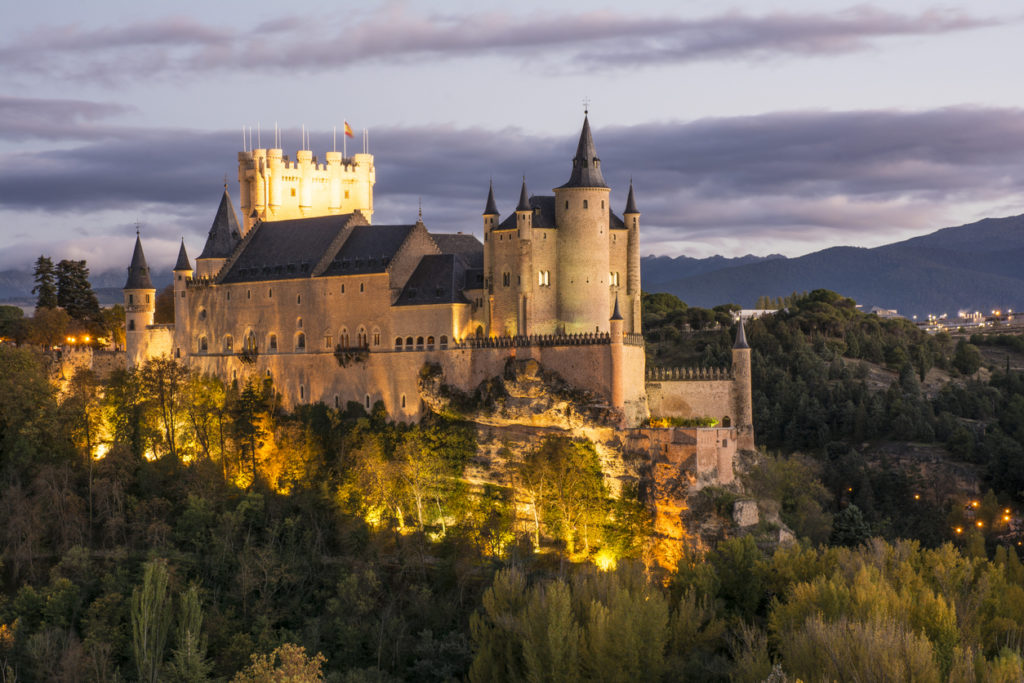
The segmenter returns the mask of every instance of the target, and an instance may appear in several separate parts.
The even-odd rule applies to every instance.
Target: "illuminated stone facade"
[[[502,371],[508,359],[533,360],[614,407],[623,425],[638,425],[650,415],[640,309],[639,217],[632,186],[621,218],[612,211],[588,124],[585,118],[569,181],[550,196],[529,196],[524,182],[517,209],[502,222],[491,189],[483,215],[484,244],[471,234],[430,232],[421,220],[409,225],[372,225],[373,157],[363,153],[346,160],[332,151],[321,165],[304,149],[289,163],[276,148],[239,154],[243,220],[239,223],[226,187],[205,244],[193,268],[183,242],[174,271],[174,325],[153,325],[155,293],[138,239],[125,289],[128,361],[131,366],[164,353],[227,381],[271,377],[286,406],[320,401],[339,408],[354,400],[368,408],[380,400],[397,420],[416,420],[424,410],[419,394],[420,373],[427,363],[441,368],[446,383],[468,392]],[[745,376],[738,367],[712,391],[693,382],[665,380],[654,386],[659,416],[699,414],[744,421],[735,395],[742,392],[749,407],[749,348]]]

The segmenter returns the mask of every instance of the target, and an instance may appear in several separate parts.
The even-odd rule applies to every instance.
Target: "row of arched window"
[[[372,342],[372,346],[380,346],[381,333],[376,327],[370,335],[364,327],[359,327],[354,338],[350,337],[347,328],[343,328],[340,337],[340,345],[344,348],[369,348]],[[255,332],[250,331],[244,338],[241,350],[245,353],[255,353],[259,351],[259,346]],[[307,347],[307,340],[305,332],[299,331],[294,334],[293,351],[305,351]],[[221,353],[235,353],[235,343],[232,335],[228,334],[221,337]],[[267,336],[267,351],[271,353],[279,352],[278,336],[272,333]],[[198,353],[206,353],[210,352],[210,342],[207,336],[201,335],[198,340]],[[332,351],[335,347],[333,335],[328,333],[324,335],[325,349]],[[298,325],[301,327],[301,318]]]
[[[394,351],[431,351],[438,347],[442,350],[448,349],[448,337],[442,334],[436,342],[434,336],[429,336],[425,337],[421,336],[414,337],[410,336],[404,338],[399,336],[395,338]]]

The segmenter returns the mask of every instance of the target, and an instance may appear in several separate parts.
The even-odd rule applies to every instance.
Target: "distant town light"
[[[957,527],[955,527],[955,533],[960,534],[963,532],[963,528],[959,526]]]

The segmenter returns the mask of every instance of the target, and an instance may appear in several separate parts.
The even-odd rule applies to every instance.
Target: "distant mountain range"
[[[955,314],[962,309],[987,311],[996,308],[1024,309],[1024,215],[986,219],[967,225],[939,230],[930,234],[875,248],[835,247],[792,259],[780,255],[706,258],[647,256],[641,262],[644,291],[673,293],[690,305],[708,307],[724,303],[736,303],[749,309],[761,295],[776,297],[823,287],[850,296],[867,309],[873,306],[898,310],[902,315]],[[0,271],[0,301],[30,305],[33,280],[31,271]],[[91,280],[102,305],[120,302],[125,273],[121,268],[92,275]],[[152,269],[154,284],[158,289],[171,282],[170,266]]]
[[[902,315],[955,314],[962,309],[986,311],[996,308],[1024,309],[1024,215],[986,219],[968,225],[942,229],[930,234],[875,248],[835,247],[796,258],[779,257],[727,259],[718,256],[707,259],[648,257],[641,260],[644,291],[673,293],[690,305],[708,307],[729,302],[751,308],[762,294],[774,297],[821,288],[831,289],[853,298],[867,309],[874,306],[898,310]]]

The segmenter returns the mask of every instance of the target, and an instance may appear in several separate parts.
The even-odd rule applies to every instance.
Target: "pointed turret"
[[[746,337],[742,317],[740,317],[738,321],[736,336],[733,348],[736,349],[750,349]]]
[[[600,167],[600,160],[597,156],[587,115],[586,114],[575,157],[573,159],[573,168],[571,176],[568,182],[562,186],[566,188],[575,187],[604,188],[608,187],[604,182]]]
[[[141,239],[138,232],[127,281],[123,289],[128,290],[145,290],[154,289],[151,280],[148,267],[141,244]]]
[[[630,180],[630,184],[628,194],[624,215],[636,214],[640,214],[636,206],[634,191],[632,180]]]
[[[207,240],[198,259],[227,259],[241,240],[241,233],[236,215],[228,192],[225,188],[221,201],[209,232]]]
[[[483,216],[497,216],[499,213],[497,208],[493,190],[493,181],[491,181],[486,204]]]
[[[188,257],[184,243],[183,238],[182,239],[176,263],[174,267],[174,271],[191,271],[193,270]]]
[[[622,321],[623,317],[621,314],[619,307],[619,301],[618,294],[616,294],[613,313],[609,321]]]
[[[519,202],[516,208],[516,211],[531,211],[531,208],[525,179],[524,175],[522,184]]]

